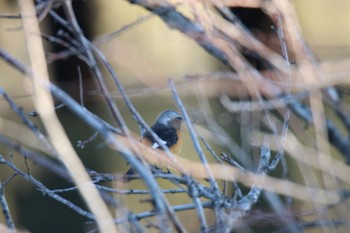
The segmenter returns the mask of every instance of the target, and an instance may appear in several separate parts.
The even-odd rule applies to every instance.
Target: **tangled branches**
[[[18,59],[5,48],[0,48],[0,56],[4,63],[21,74],[31,87],[31,99],[36,111],[26,112],[17,102],[10,90],[0,88],[1,97],[21,123],[0,117],[0,143],[7,150],[0,153],[0,169],[6,171],[0,177],[0,202],[8,230],[16,228],[6,196],[5,188],[10,186],[18,176],[34,186],[37,191],[59,203],[83,218],[93,231],[110,232],[145,232],[149,229],[165,232],[179,231],[222,232],[259,230],[271,227],[278,232],[302,232],[309,228],[327,227],[347,229],[349,223],[341,214],[349,211],[342,209],[341,204],[347,205],[350,150],[348,135],[350,124],[348,108],[340,93],[339,85],[347,83],[349,61],[345,60],[336,64],[318,61],[307,45],[302,35],[291,1],[267,0],[237,1],[232,0],[212,1],[191,1],[137,0],[128,2],[147,10],[151,13],[112,33],[94,40],[86,38],[70,1],[36,1],[35,6],[28,0],[20,0],[18,15],[4,15],[0,17],[21,20],[29,59],[29,65]],[[226,69],[199,75],[187,74],[178,82],[170,78],[165,89],[172,93],[172,98],[185,120],[192,152],[185,151],[180,155],[174,155],[166,148],[155,150],[141,144],[125,116],[126,111],[137,124],[159,140],[131,99],[132,95],[100,46],[152,17],[160,18],[169,29],[179,31],[195,42],[224,65]],[[111,120],[85,108],[83,94],[83,80],[79,66],[80,102],[50,80],[47,62],[54,63],[74,57],[84,63],[96,82],[98,94],[102,96]],[[114,155],[119,157],[136,171],[132,178],[142,181],[145,187],[136,189],[123,182],[123,170],[112,174],[89,169],[78,156],[77,152],[98,139]],[[234,130],[226,128],[208,110],[209,91],[189,93],[199,99],[203,108],[189,108],[178,89],[202,85],[205,90],[214,90],[209,98],[217,100],[221,110],[215,114],[233,119],[241,116],[241,144],[236,143],[229,134]],[[75,149],[57,115],[61,108],[69,109],[74,117],[89,127],[94,133],[86,140],[79,140]],[[261,34],[249,28],[235,10],[239,8],[253,8],[262,11],[269,24],[268,40],[263,40]],[[50,171],[72,185],[68,188],[51,188],[33,174],[31,163]],[[53,20],[59,27],[59,34],[45,34],[39,26],[40,21],[47,18]],[[147,210],[133,209],[126,199],[135,194],[146,197],[137,202],[150,204]],[[78,191],[86,206],[73,202],[63,194]],[[43,45],[43,39],[47,43],[60,46],[60,51],[49,53]],[[127,110],[122,111],[112,91],[113,87],[118,90],[118,96]],[[11,153],[19,154],[26,164],[24,169],[13,158]],[[298,201],[313,205],[312,210],[297,209]],[[18,135],[20,134],[36,139],[29,143]],[[342,160],[333,158],[333,154],[341,155]],[[263,208],[258,204],[260,200],[267,206]],[[267,41],[278,40],[277,46]],[[295,178],[301,173],[302,181]],[[150,85],[148,92],[156,89]],[[152,165],[163,168],[151,169]],[[186,222],[183,216],[193,222]],[[306,220],[311,215],[314,220]]]

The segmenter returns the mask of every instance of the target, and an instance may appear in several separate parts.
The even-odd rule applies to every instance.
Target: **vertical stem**
[[[31,76],[33,83],[34,94],[33,98],[36,109],[39,114],[54,148],[58,153],[59,157],[67,168],[87,205],[96,217],[96,221],[100,231],[104,233],[116,233],[117,230],[113,222],[113,219],[109,211],[87,173],[83,164],[74,150],[62,126],[59,121],[55,112],[53,101],[49,88],[49,78],[43,45],[40,35],[41,34],[36,16],[35,7],[32,0],[19,0],[19,4],[21,12],[24,31],[26,39],[28,53],[31,67],[33,72]]]

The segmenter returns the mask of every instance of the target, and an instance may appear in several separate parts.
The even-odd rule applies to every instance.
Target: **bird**
[[[182,136],[181,127],[183,122],[183,118],[179,113],[172,109],[168,109],[160,113],[157,117],[154,124],[151,127],[154,133],[160,138],[159,142],[156,141],[152,134],[143,128],[141,130],[141,137],[140,142],[146,146],[150,147],[154,149],[158,149],[163,150],[162,146],[159,143],[165,146],[174,154],[179,155],[182,149]],[[134,179],[129,177],[135,174],[135,171],[131,168],[124,174],[123,178],[124,182],[128,182]],[[151,166],[152,170],[160,169],[155,166]]]

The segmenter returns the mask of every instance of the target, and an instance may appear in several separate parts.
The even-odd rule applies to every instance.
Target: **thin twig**
[[[8,205],[5,195],[5,189],[4,191],[5,186],[3,185],[1,181],[0,182],[0,207],[1,205],[3,215],[6,222],[7,227],[12,230],[15,229],[15,225],[12,218],[9,206]]]
[[[24,178],[29,181],[37,187],[43,194],[48,196],[61,203],[67,206],[74,211],[83,216],[91,220],[95,220],[95,216],[92,213],[88,212],[77,206],[73,203],[52,192],[44,185],[39,181],[32,176],[27,174],[18,168],[11,162],[7,161],[1,154],[0,157],[0,164],[3,164],[10,168],[18,174],[22,176]]]
[[[173,97],[175,100],[184,117],[186,123],[190,133],[191,137],[193,143],[197,153],[201,161],[205,167],[210,178],[210,183],[212,187],[219,196],[220,193],[218,185],[213,177],[212,172],[211,172],[209,167],[208,166],[208,162],[207,160],[196,136],[195,130],[187,112],[180,98],[179,97],[177,92],[173,81],[169,79],[169,86],[173,94]]]

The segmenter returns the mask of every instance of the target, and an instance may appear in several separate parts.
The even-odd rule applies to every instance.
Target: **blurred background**
[[[148,123],[152,124],[158,113],[167,108],[177,109],[168,87],[168,80],[173,79],[180,94],[202,133],[216,149],[214,140],[205,127],[200,127],[203,116],[194,114],[199,110],[208,117],[216,120],[237,143],[242,146],[250,144],[241,135],[245,135],[237,128],[249,123],[224,111],[217,98],[219,93],[223,91],[233,95],[240,89],[234,86],[227,86],[225,82],[219,83],[189,81],[188,76],[206,74],[210,72],[228,70],[225,66],[210,55],[189,38],[177,31],[169,28],[156,16],[150,16],[149,12],[140,7],[121,0],[114,1],[106,0],[73,1],[79,22],[85,33],[105,55],[120,79],[137,109]],[[342,59],[350,56],[350,2],[346,0],[294,0],[295,7],[305,39],[314,52],[321,61]],[[20,177],[16,177],[4,189],[17,227],[34,232],[84,232],[89,228],[84,219],[62,205],[47,197],[43,197],[41,193]],[[105,104],[88,69],[81,61],[73,57],[57,61],[51,55],[60,50],[59,46],[46,42],[51,80],[78,100],[79,96],[78,66],[81,70],[84,90],[84,103],[87,108],[109,122],[113,123]],[[81,148],[76,147],[78,140],[85,140],[94,133],[68,110],[63,108],[56,111],[70,138],[86,167],[99,172],[121,174],[129,169],[125,162],[111,152],[99,138]],[[0,85],[14,101],[27,112],[33,111],[30,87],[22,75],[0,60]],[[24,63],[28,63],[24,38],[20,18],[0,17],[0,46]],[[262,11],[249,9],[235,9],[237,13],[246,24],[255,31],[268,34],[271,29]],[[29,162],[30,173],[51,189],[68,188],[72,185],[50,172]],[[117,103],[131,130],[139,134],[139,127],[132,118],[116,89],[111,89]],[[17,2],[8,0],[0,0],[0,16],[18,16],[19,12]],[[48,35],[57,35],[61,33],[58,25],[47,17],[41,23],[42,31]],[[22,122],[9,107],[6,101],[0,97],[0,117]],[[26,167],[24,158],[0,144],[0,154],[10,156],[25,171]],[[136,195],[124,201],[130,203],[137,212],[147,210],[148,204],[140,205],[138,200],[146,197]],[[84,207],[84,205],[75,191],[61,195]],[[189,136],[185,131],[185,154],[195,155]],[[0,165],[0,179],[3,183],[13,172]],[[185,194],[169,198],[173,204],[182,203],[187,198]],[[179,216],[190,225],[193,221],[189,212],[183,212]],[[30,146],[32,142],[30,136],[18,133],[18,137],[27,136],[21,141],[27,141]],[[141,19],[139,23],[123,30],[119,29]],[[132,187],[141,188],[142,182],[134,182]],[[116,88],[111,80],[106,79],[111,88]],[[40,126],[40,121],[34,117],[33,121]],[[119,30],[116,36],[106,36]],[[199,160],[193,155],[192,160]],[[194,226],[193,231],[199,230]],[[0,222],[4,222],[1,215]]]

